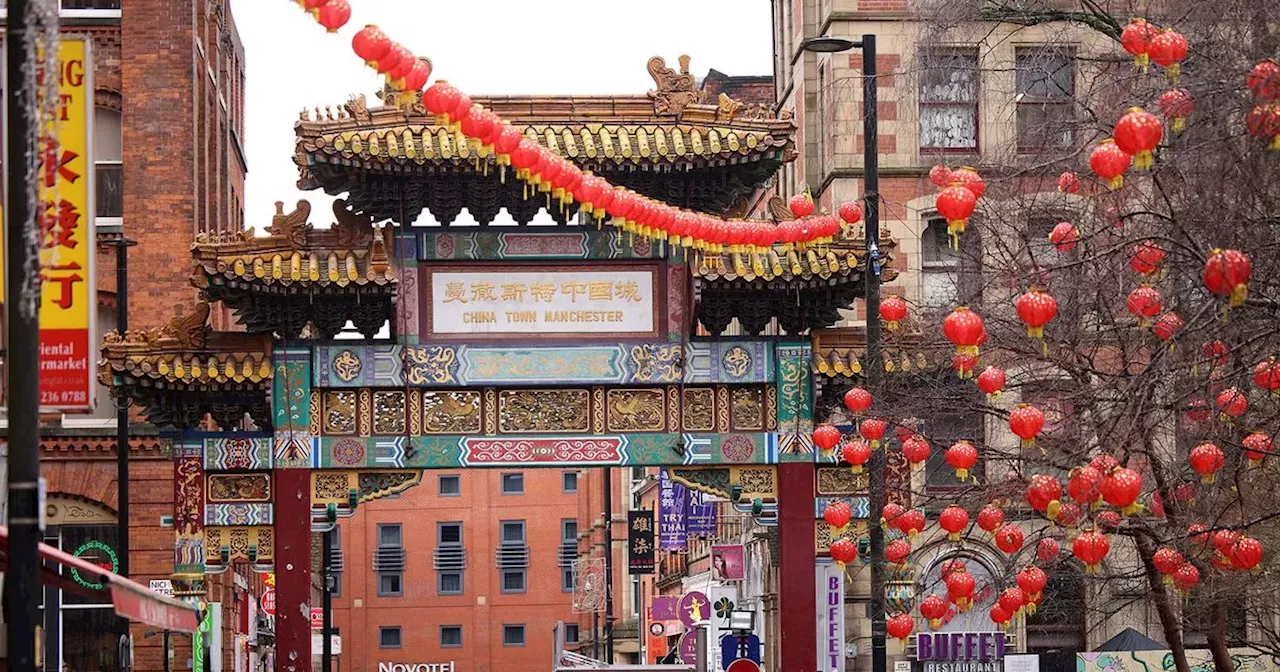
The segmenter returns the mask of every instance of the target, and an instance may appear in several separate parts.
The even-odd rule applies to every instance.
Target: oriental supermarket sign
[[[380,662],[378,672],[455,672],[455,665],[454,661],[439,663],[402,663]]]

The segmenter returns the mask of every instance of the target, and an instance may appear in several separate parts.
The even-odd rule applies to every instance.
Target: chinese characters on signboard
[[[63,411],[91,409],[93,402],[94,383],[91,346],[96,303],[94,269],[92,126],[94,97],[90,51],[85,39],[64,39],[60,42],[57,73],[60,99],[52,118],[43,120],[39,142],[38,201],[35,213],[41,236],[40,260],[41,298],[39,317],[39,402],[42,409]]]
[[[460,334],[615,334],[650,335],[655,332],[654,295],[655,273],[651,270],[584,271],[563,267],[555,270],[475,272],[431,271],[428,275],[430,287],[430,333],[441,335]]]
[[[689,491],[683,485],[672,480],[667,470],[662,468],[659,478],[659,549],[666,551],[687,551],[687,537],[686,516],[688,507]]]
[[[655,566],[654,514],[652,510],[633,510],[628,513],[628,561],[629,575],[654,574]]]

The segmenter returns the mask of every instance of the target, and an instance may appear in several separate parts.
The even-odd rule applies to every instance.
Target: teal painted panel
[[[812,443],[813,419],[813,397],[811,363],[811,347],[808,343],[778,344],[776,354],[777,363],[778,431],[780,437],[780,462],[804,462],[818,460],[817,454]]]

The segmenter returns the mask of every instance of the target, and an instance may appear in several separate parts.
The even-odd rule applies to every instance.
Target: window
[[[122,0],[61,0],[60,5],[63,10],[120,10]]]
[[[565,644],[577,644],[579,641],[579,625],[576,623],[565,623]]]
[[[378,576],[377,591],[378,596],[383,597],[401,596],[403,593],[402,578],[405,556],[402,544],[402,526],[398,523],[377,524],[378,547],[374,550],[374,569]]]
[[[578,521],[574,519],[562,519],[562,540],[559,553],[558,564],[560,568],[561,588],[562,592],[570,593],[574,591],[575,577],[575,562],[577,555]]]
[[[526,581],[526,570],[504,570],[502,573],[502,582],[501,593],[522,593],[527,590]]]
[[[1071,564],[1061,563],[1058,569],[1051,574],[1043,592],[1043,600],[1035,614],[1028,614],[1025,619],[1028,652],[1043,653],[1058,651],[1077,653],[1087,650],[1086,627],[1088,616],[1086,611],[1085,584],[1079,569]]]
[[[567,471],[562,473],[562,489],[564,493],[570,494],[578,492],[578,481],[579,475],[577,471]]]
[[[959,251],[952,249],[946,221],[938,218],[928,220],[922,236],[922,264],[923,302],[926,309],[945,310],[959,303]]]
[[[402,646],[401,639],[401,629],[399,626],[379,627],[380,643],[380,648],[399,648]]]
[[[503,646],[525,646],[525,625],[515,625],[505,624],[503,627]]]
[[[525,541],[525,521],[502,521],[501,526],[502,536],[501,541],[504,543],[510,543],[523,544]]]
[[[123,217],[123,180],[122,117],[120,112],[106,108],[97,107],[94,115],[95,187],[95,211],[97,218],[118,219]],[[103,224],[120,223],[107,221]],[[115,8],[119,8],[118,0]]]
[[[434,558],[434,566],[437,571],[437,594],[442,595],[459,595],[464,592],[463,571],[465,564],[465,552],[462,545],[462,522],[443,522],[438,524],[437,539],[437,547]]]
[[[442,475],[438,477],[438,495],[442,497],[455,497],[460,496],[460,476],[456,475]]]
[[[978,54],[973,50],[926,51],[923,58],[919,95],[919,145],[922,152],[978,151],[978,81]]]
[[[394,547],[398,547],[402,545],[402,531],[401,524],[380,524],[377,526],[379,546]]]
[[[518,473],[504,473],[501,477],[501,491],[503,495],[518,495],[524,493],[524,474]]]
[[[401,573],[378,573],[378,597],[393,597],[402,595]]]
[[[501,593],[524,593],[527,589],[527,575],[529,552],[525,544],[526,538],[525,521],[501,521],[501,543],[497,550],[497,562],[501,577]]]
[[[437,591],[438,595],[461,595],[464,591],[461,571],[438,571],[438,584]]]
[[[458,648],[462,647],[462,626],[458,625],[442,625],[440,628],[440,644],[441,648]]]
[[[448,522],[446,523],[440,523],[438,527],[438,543],[442,545],[462,544],[462,523],[458,522]]]
[[[1069,148],[1074,137],[1072,127],[1074,84],[1074,53],[1060,48],[1035,47],[1016,49],[1015,57],[1017,96],[1017,149],[1022,152]]]

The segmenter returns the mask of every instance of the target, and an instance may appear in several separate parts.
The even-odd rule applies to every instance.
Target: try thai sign
[[[587,270],[570,266],[494,266],[490,269],[448,270],[424,268],[427,307],[424,327],[427,334],[437,336],[472,336],[511,337],[535,335],[581,336],[585,334],[617,336],[657,336],[656,303],[658,275],[654,266],[629,266],[607,270]]]
[[[1003,668],[1002,662],[1005,656],[1006,642],[1005,632],[923,632],[916,635],[916,659],[922,663],[923,672],[1001,672]]]

